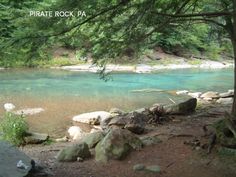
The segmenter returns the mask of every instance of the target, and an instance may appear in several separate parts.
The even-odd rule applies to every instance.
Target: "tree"
[[[17,18],[7,19],[7,24],[9,24],[7,28],[8,33],[3,35],[1,39],[2,46],[1,55],[8,55],[13,51],[17,54],[23,50],[23,53],[28,54],[28,62],[36,56],[44,54],[45,48],[56,42],[71,41],[76,41],[78,46],[86,52],[91,52],[94,58],[94,62],[103,66],[109,61],[116,59],[119,55],[128,51],[141,51],[146,46],[153,46],[157,45],[159,36],[169,30],[174,30],[176,26],[187,25],[198,23],[204,23],[214,25],[227,31],[228,35],[231,40],[234,52],[234,61],[236,61],[236,0],[110,0],[92,1],[94,0],[78,1],[70,0],[66,1],[60,0],[51,1],[43,0],[38,4],[26,0],[15,4],[10,4],[8,0],[5,1],[3,9],[12,9],[14,13],[20,10],[15,8],[19,6],[26,11],[34,8],[38,10],[56,10],[60,9],[74,11],[81,9],[85,10],[87,14],[86,18],[80,18],[76,17],[68,18],[42,18],[44,17],[35,18],[31,17],[25,18],[25,12],[21,12],[21,18]],[[232,107],[232,114],[236,117],[236,95]],[[236,90],[236,69],[234,83],[234,90]],[[16,23],[18,27],[11,26],[12,23]],[[6,11],[1,11],[0,15],[6,13]]]

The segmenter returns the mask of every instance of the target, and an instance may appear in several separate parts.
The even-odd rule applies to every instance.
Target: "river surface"
[[[5,103],[10,102],[16,105],[16,109],[40,107],[46,110],[39,114],[27,117],[31,129],[35,131],[44,132],[54,135],[60,135],[64,134],[66,130],[72,123],[72,117],[78,114],[91,111],[108,110],[113,107],[117,107],[127,111],[138,108],[150,106],[155,103],[161,103],[170,104],[172,100],[177,101],[183,97],[174,94],[176,90],[188,90],[193,92],[200,91],[202,92],[211,90],[214,91],[223,92],[233,88],[233,69],[212,70],[194,69],[170,70],[160,71],[150,74],[124,73],[115,73],[111,75],[111,80],[106,82],[100,79],[98,74],[92,73],[87,73],[48,69],[11,69],[7,70],[0,70],[0,114],[4,114],[3,105]]]

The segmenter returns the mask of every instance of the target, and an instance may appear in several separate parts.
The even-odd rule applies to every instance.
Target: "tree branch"
[[[207,17],[209,18],[223,16],[232,16],[233,13],[231,12],[225,11],[221,11],[219,12],[208,12],[202,13],[204,12],[200,13],[186,14],[171,14],[159,13],[155,13],[158,15],[170,17],[175,18],[181,18],[196,17]]]

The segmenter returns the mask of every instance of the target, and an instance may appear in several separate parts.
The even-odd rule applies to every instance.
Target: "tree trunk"
[[[236,0],[233,0],[233,5],[234,9],[233,16],[233,28],[231,36],[232,46],[233,44],[234,56],[234,90],[236,93]],[[236,95],[234,94],[233,104],[232,109],[232,114],[235,120],[236,118]]]

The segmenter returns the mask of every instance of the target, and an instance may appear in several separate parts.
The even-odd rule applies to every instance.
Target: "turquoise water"
[[[0,90],[1,96],[24,95],[36,97],[65,96],[73,96],[94,97],[115,96],[121,97],[122,95],[137,96],[137,94],[133,92],[134,90],[151,89],[163,90],[165,91],[178,90],[205,91],[209,90],[220,91],[225,91],[233,88],[233,73],[232,69],[213,70],[209,71],[209,70],[186,69],[184,70],[178,70],[162,71],[152,74],[145,74],[125,73],[115,74],[111,75],[112,80],[105,82],[99,79],[99,75],[92,73],[73,72],[57,70],[8,70],[0,71]],[[158,94],[153,92],[150,94]]]
[[[72,117],[78,114],[91,111],[108,110],[113,107],[117,107],[127,111],[143,107],[148,107],[155,103],[163,103],[167,104],[182,98],[182,96],[178,96],[174,94],[176,90],[202,91],[203,92],[209,90],[223,92],[233,88],[233,69],[211,70],[199,70],[195,69],[173,70],[161,71],[150,74],[122,73],[112,74],[112,80],[107,82],[100,80],[98,74],[90,73],[73,72],[60,70],[44,69],[26,69],[22,70],[10,69],[0,71],[0,116],[4,112],[2,104],[10,102],[16,105],[16,109],[39,107],[45,108],[45,112],[32,116],[28,116],[28,121],[31,127],[34,131],[45,132],[52,134],[63,136],[66,130],[71,123]]]

